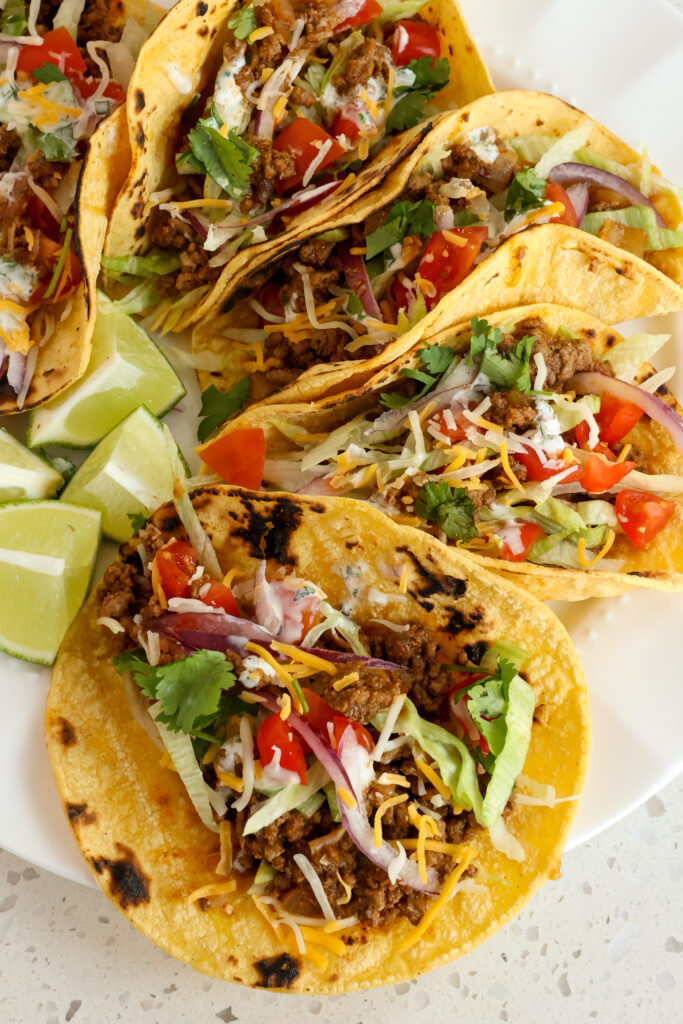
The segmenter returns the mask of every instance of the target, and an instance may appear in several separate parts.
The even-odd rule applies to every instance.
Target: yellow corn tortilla
[[[411,348],[421,335],[475,316],[536,302],[564,305],[587,312],[609,324],[683,309],[683,250],[674,249],[653,253],[650,263],[586,232],[563,225],[547,224],[532,226],[510,237],[480,264],[411,331],[390,342],[382,352],[370,358],[310,367],[288,386],[275,391],[255,366],[253,351],[231,341],[231,330],[260,327],[262,322],[248,304],[248,297],[235,296],[233,305],[194,327],[192,343],[202,389],[212,384],[226,392],[248,372],[251,379],[250,401],[269,400],[286,403],[310,400],[351,388]],[[584,124],[590,129],[587,145],[603,157],[635,169],[641,166],[641,156],[585,114],[553,96],[538,92],[510,91],[484,96],[458,111],[441,117],[420,144],[383,179],[382,186],[320,226],[326,230],[358,223],[397,200],[422,159],[431,150],[465,139],[471,130],[488,125],[496,129],[503,139],[536,134],[562,136]],[[678,201],[664,192],[653,196],[669,226],[677,227],[683,215]],[[306,230],[286,248],[297,249],[313,232]],[[284,251],[273,246],[269,264]],[[231,292],[226,289],[220,301],[228,299]]]
[[[672,591],[683,589],[683,495],[667,495],[677,506],[669,522],[645,549],[639,550],[619,533],[609,554],[610,559],[624,559],[621,571],[584,571],[532,564],[509,562],[468,551],[469,556],[487,568],[518,582],[541,600],[578,600],[591,597],[615,596],[633,589],[654,589]],[[259,427],[265,432],[267,460],[301,449],[277,427],[278,422],[299,427],[310,434],[328,433],[359,414],[378,406],[379,394],[399,378],[403,368],[419,368],[421,363],[417,350],[425,344],[448,345],[458,351],[468,351],[471,332],[470,319],[452,326],[437,329],[432,323],[413,348],[391,364],[380,369],[363,384],[359,384],[341,394],[330,394],[315,402],[261,403],[246,410],[196,449],[199,455],[219,437],[239,428]],[[619,333],[588,314],[565,307],[546,304],[526,306],[485,314],[491,326],[509,325],[530,317],[539,317],[552,334],[562,327],[589,341],[597,358],[624,340]],[[639,448],[661,474],[683,475],[683,459],[667,430],[644,416],[624,439]],[[683,416],[683,411],[669,389],[664,384],[657,393]],[[655,371],[646,363],[640,370],[638,381],[644,380]],[[482,311],[475,309],[472,315],[481,315]]]
[[[130,84],[127,111],[132,158],[129,176],[115,204],[105,245],[105,255],[114,257],[141,254],[148,248],[147,224],[152,194],[167,187],[176,178],[175,159],[183,133],[181,119],[191,101],[213,80],[220,64],[223,45],[230,31],[226,25],[234,9],[242,5],[233,0],[179,0],[143,46]],[[334,218],[356,200],[377,187],[389,169],[400,163],[430,130],[430,121],[392,137],[379,154],[365,165],[348,186],[290,219],[287,229],[271,240],[244,248],[225,265],[218,280],[183,321],[186,327],[215,312],[246,276],[288,249],[295,239]],[[420,10],[420,17],[436,27],[442,39],[442,54],[450,59],[451,75],[448,86],[438,94],[436,104],[441,110],[464,104],[494,88],[478,49],[470,36],[457,0],[437,0]],[[181,81],[187,82],[187,92],[181,94],[163,70],[174,64]]]
[[[70,628],[55,666],[47,702],[46,739],[58,789],[80,849],[106,895],[133,924],[166,951],[205,973],[244,984],[320,994],[346,991],[404,981],[470,950],[501,927],[548,878],[558,877],[561,853],[577,806],[574,799],[549,807],[525,806],[513,799],[505,824],[524,846],[526,859],[516,863],[492,849],[486,832],[475,836],[478,889],[456,893],[419,942],[403,954],[397,949],[413,928],[405,919],[381,930],[356,926],[348,931],[355,940],[343,958],[329,953],[329,965],[321,970],[291,950],[288,955],[245,891],[250,881],[239,880],[230,915],[221,908],[203,911],[187,898],[196,888],[217,881],[218,838],[201,824],[176,773],[160,765],[160,750],[130,710],[124,684],[110,660],[119,648],[115,637],[96,625],[98,606],[93,596]],[[508,639],[531,653],[522,670],[536,692],[538,710],[524,772],[532,780],[554,785],[557,797],[577,796],[583,788],[589,745],[589,714],[584,676],[566,631],[548,609],[458,552],[419,532],[395,524],[376,511],[342,499],[322,500],[263,494],[227,487],[205,487],[193,493],[193,504],[216,549],[223,572],[233,567],[252,577],[261,558],[267,557],[270,573],[280,564],[322,585],[335,607],[348,595],[336,567],[353,559],[364,563],[363,583],[388,595],[381,608],[362,598],[353,618],[361,623],[374,616],[425,624],[439,640],[446,658],[464,642]],[[381,565],[409,565],[407,596]],[[161,528],[174,509],[165,505],[152,517]]]

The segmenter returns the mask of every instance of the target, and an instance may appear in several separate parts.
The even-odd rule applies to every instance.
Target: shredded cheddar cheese
[[[445,239],[450,243],[459,247],[466,247],[468,243],[467,238],[457,234],[453,231],[449,230],[445,230],[442,232]]]
[[[468,848],[460,844],[455,844],[440,840],[427,838],[424,842],[425,849],[431,852],[447,854],[455,859],[461,856]],[[416,850],[419,840],[414,838],[403,838],[399,840],[406,850]]]
[[[216,776],[223,784],[240,793],[243,791],[243,783],[242,779],[232,773],[223,771],[215,767]]]
[[[342,940],[326,932],[322,929],[301,925],[300,930],[305,941],[322,946],[332,952],[339,956],[343,956],[347,953],[347,948]]]
[[[282,681],[286,684],[291,684],[291,677],[285,669],[273,656],[270,652],[258,644],[252,641],[248,641],[245,646],[245,650],[256,654],[269,664],[276,672]]]
[[[357,801],[347,789],[343,787],[339,787],[337,790],[337,794],[344,804],[351,809],[354,809],[357,805]]]
[[[231,824],[228,820],[223,820],[219,823],[220,853],[220,858],[216,870],[216,874],[224,876],[229,876],[232,870],[232,863],[233,857]]]
[[[332,675],[336,675],[337,671],[336,666],[325,660],[312,654],[307,651],[301,650],[295,646],[277,641],[272,641],[271,646],[273,649],[303,664]]]
[[[398,952],[403,952],[412,947],[422,937],[441,910],[448,902],[452,896],[459,880],[473,858],[474,854],[472,850],[468,848],[463,853],[462,860],[449,876],[444,885],[440,895],[423,916],[420,922],[398,947]]]
[[[364,138],[359,141],[358,148],[358,157],[362,160],[366,160],[369,154],[370,143],[368,138]]]
[[[403,594],[407,594],[408,582],[410,574],[410,567],[408,563],[404,563],[401,572],[399,583],[399,592]]]
[[[578,562],[585,568],[590,568],[597,564],[610,550],[614,543],[616,535],[614,530],[610,529],[607,539],[602,548],[594,558],[590,560],[586,560],[586,542],[584,538],[578,539],[577,552]]]
[[[263,26],[254,30],[248,37],[248,42],[250,46],[255,42],[266,38],[274,34],[274,30],[272,26]]]
[[[367,251],[367,246],[356,246],[354,247],[350,247],[349,252],[352,255],[365,255]]]
[[[380,804],[375,813],[374,824],[374,845],[378,848],[382,846],[383,841],[381,820],[385,812],[391,807],[405,802],[408,798],[408,794],[404,793],[397,796],[389,797]]]
[[[450,801],[451,797],[450,791],[446,785],[434,769],[434,768],[421,759],[415,758],[415,763],[417,767],[425,777],[429,780],[439,793],[445,800]]]
[[[359,672],[352,672],[340,679],[335,681],[333,684],[333,689],[338,692],[359,680]]]
[[[630,451],[632,447],[631,443],[626,443],[619,454],[616,461],[618,464],[626,460],[627,456]]]
[[[287,96],[281,96],[274,105],[273,110],[273,118],[276,125],[284,115],[287,108],[287,104],[288,100]]]
[[[510,465],[507,450],[507,442],[502,439],[501,444],[500,455],[502,467],[505,473],[513,484],[513,486],[523,494],[526,494],[524,488],[514,473]]]
[[[211,744],[205,753],[202,759],[202,764],[205,765],[213,762],[217,754],[221,748],[221,744],[216,742],[216,743]]]
[[[277,703],[281,705],[280,717],[284,722],[289,716],[292,709],[292,701],[289,693],[286,693],[277,699]]]

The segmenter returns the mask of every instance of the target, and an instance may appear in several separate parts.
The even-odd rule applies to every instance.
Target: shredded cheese
[[[458,234],[451,230],[444,230],[442,233],[445,239],[450,243],[459,247],[466,247],[468,243],[467,238]]]
[[[196,902],[201,899],[210,898],[218,896],[226,895],[235,891],[237,887],[237,882],[233,879],[226,882],[211,883],[195,890],[186,898],[189,903]]]
[[[216,776],[223,784],[240,793],[243,791],[243,780],[231,772],[222,771],[221,769],[215,768]]]
[[[337,672],[336,666],[327,661],[308,652],[299,649],[295,646],[277,641],[272,641],[271,645],[273,649],[289,657],[294,661],[300,662],[317,670],[325,672],[334,676]]]
[[[425,849],[431,852],[447,854],[455,859],[461,856],[468,848],[460,844],[449,843],[445,841],[427,838],[424,843]],[[407,850],[416,850],[419,840],[414,838],[402,838],[400,841]]]
[[[292,705],[291,694],[286,693],[277,699],[277,703],[281,705],[280,717],[283,721],[287,719],[291,713]]]
[[[415,758],[415,763],[417,767],[425,777],[429,780],[439,793],[445,800],[450,801],[451,797],[450,791],[444,782],[436,772],[434,768],[421,759]]]
[[[344,956],[347,952],[347,948],[342,940],[330,934],[321,928],[319,929],[308,926],[301,925],[300,928],[303,938],[308,942],[320,945],[339,956]]]
[[[444,885],[440,895],[423,916],[420,922],[398,947],[398,952],[404,952],[413,946],[424,934],[443,907],[447,904],[454,892],[456,886],[462,875],[471,862],[474,855],[473,851],[468,848],[463,852],[462,860],[449,876]]]
[[[626,458],[632,447],[631,443],[626,443],[619,454],[616,461],[618,463],[623,462]]]
[[[376,780],[377,784],[382,785],[396,785],[406,787],[410,787],[410,782],[402,776],[396,773],[384,772]]]
[[[408,794],[404,793],[397,796],[389,797],[380,804],[376,811],[374,821],[374,843],[375,847],[379,848],[383,845],[382,827],[381,820],[385,812],[391,807],[405,802],[408,798]]]
[[[245,650],[256,654],[269,664],[275,671],[279,677],[286,686],[291,686],[291,676],[287,671],[273,656],[270,652],[260,645],[252,641],[248,641],[245,645]]]
[[[231,823],[226,820],[219,821],[220,853],[220,858],[216,870],[216,874],[225,876],[229,876],[232,870],[233,853],[232,848],[232,840]]]
[[[335,915],[330,904],[321,881],[311,861],[303,854],[297,852],[293,859],[308,882],[327,922],[335,919]]]
[[[347,789],[343,787],[337,787],[337,794],[344,804],[351,809],[354,809],[357,805],[357,801]]]
[[[597,564],[610,550],[614,543],[616,535],[614,530],[610,529],[607,540],[596,556],[591,560],[586,560],[586,543],[584,538],[579,539],[577,547],[577,555],[579,563],[585,568],[590,568]]]
[[[262,26],[254,30],[248,37],[248,42],[250,46],[255,42],[266,38],[274,34],[274,30],[272,26]]]
[[[501,462],[503,469],[515,488],[525,495],[526,491],[514,473],[510,465],[507,450],[507,443],[504,439],[501,441],[500,456]]]
[[[352,895],[352,890],[351,886],[346,883],[340,874],[339,870],[337,870],[337,878],[340,883],[345,891],[345,895],[343,899],[338,899],[337,902],[339,906],[347,904],[350,900]]]
[[[338,692],[359,680],[359,672],[352,672],[340,679],[333,682],[333,689]]]

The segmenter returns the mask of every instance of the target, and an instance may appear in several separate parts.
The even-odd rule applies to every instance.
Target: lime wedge
[[[30,414],[27,441],[30,448],[51,444],[74,448],[91,448],[138,406],[145,405],[157,416],[163,416],[186,394],[185,389],[165,356],[143,329],[102,293],[97,294],[98,311],[92,342],[92,353],[85,376],[56,398]]]
[[[119,542],[127,541],[134,532],[129,515],[141,514],[145,518],[160,505],[173,497],[173,481],[178,472],[177,464],[171,464],[177,451],[183,472],[187,472],[187,467],[168,429],[144,407],[139,407],[109,433],[80,466],[62,494],[63,500],[101,511],[103,533]]]
[[[52,664],[63,636],[85,597],[100,537],[100,516],[98,512],[57,501],[27,501],[0,505],[0,649],[18,658],[44,664]]]
[[[52,497],[63,484],[63,477],[43,458],[30,451],[4,428],[0,428],[0,502],[13,501],[23,499],[39,499]]]

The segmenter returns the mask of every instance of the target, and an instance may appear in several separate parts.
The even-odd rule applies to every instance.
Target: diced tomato
[[[357,11],[335,27],[335,33],[341,32],[353,27],[366,24],[382,13],[382,7],[378,0],[363,0]]]
[[[434,425],[440,433],[454,443],[461,441],[466,437],[465,428],[473,425],[462,417],[463,409],[451,409],[456,425],[454,428],[447,425],[443,410],[438,411],[430,418],[429,423]],[[477,403],[471,402],[466,405],[469,410],[473,409]]]
[[[26,202],[27,212],[30,218],[32,228],[39,230],[47,235],[52,241],[57,242],[59,238],[59,231],[60,225],[55,218],[42,201],[34,193],[29,193]]]
[[[510,540],[504,536],[500,554],[501,559],[509,561],[520,562],[526,560],[530,549],[536,540],[545,535],[544,531],[538,524],[532,523],[523,523],[519,524],[511,524],[510,529],[515,529],[519,535],[519,542],[514,544],[514,551],[510,544]]]
[[[600,408],[596,416],[599,427],[600,439],[608,445],[615,445],[625,437],[635,425],[643,414],[643,410],[633,403],[624,402],[608,394],[602,394]]]
[[[402,20],[397,23],[393,36],[392,45],[392,54],[395,66],[407,66],[411,60],[415,60],[425,57],[432,57],[431,67],[434,63],[434,59],[440,57],[440,41],[438,33],[432,26],[423,22]]]
[[[337,711],[315,692],[307,688],[302,689],[310,710],[303,716],[323,737],[326,741],[330,742],[330,731],[327,724],[332,723],[332,736],[331,740],[333,748],[337,749],[346,728],[351,725],[358,743],[362,745],[369,753],[374,747],[374,742],[371,735],[360,723],[352,722],[346,717]]]
[[[264,719],[258,731],[256,739],[261,765],[265,767],[274,759],[276,749],[280,750],[280,768],[297,773],[301,783],[305,785],[307,776],[305,758],[302,745],[291,729],[286,720],[282,720],[278,714],[273,714]]]
[[[219,438],[201,451],[201,456],[205,463],[228,483],[254,490],[259,489],[262,482],[265,460],[265,436],[262,428],[242,428],[231,431]]]
[[[197,561],[194,549],[187,541],[173,541],[157,552],[154,561],[157,568],[164,593],[167,598],[181,597],[188,597],[190,593],[189,581],[197,569]]]
[[[488,228],[484,226],[466,226],[453,228],[447,232],[434,232],[428,243],[418,268],[419,276],[434,286],[433,293],[425,296],[427,310],[434,308],[443,297],[461,283],[470,271],[488,233]],[[446,236],[457,236],[463,239],[462,245],[451,240]]]
[[[561,202],[564,206],[564,212],[550,219],[550,223],[564,224],[573,227],[578,227],[578,222],[575,210],[570,198],[563,186],[556,182],[549,182],[546,188],[546,199],[552,202]]]
[[[87,80],[82,77],[73,80],[82,97],[86,99],[93,95],[99,86],[100,82],[96,79]],[[120,105],[125,99],[126,94],[124,89],[115,81],[110,81],[104,92],[104,97],[113,101],[116,105]]]
[[[452,715],[461,727],[471,743],[479,745],[482,752],[485,756],[489,753],[488,743],[480,732],[470,714],[467,706],[470,699],[468,694],[459,697],[460,691],[467,685],[484,678],[484,675],[473,675],[469,675],[455,686],[449,693],[449,706]]]
[[[265,308],[267,312],[274,316],[283,316],[283,307],[280,295],[281,286],[271,281],[264,285],[256,294],[256,300]]]
[[[638,548],[643,548],[663,529],[675,510],[675,503],[655,496],[647,492],[627,489],[620,492],[616,497],[615,506],[617,518],[629,540]]]
[[[317,173],[343,156],[345,151],[341,145],[321,127],[305,117],[297,117],[293,122],[275,137],[272,147],[278,151],[290,153],[294,159],[296,174],[286,178],[275,178],[275,189],[278,195],[283,195],[300,185],[312,161],[318,156],[321,146],[329,140],[330,144],[324,157],[317,167]]]
[[[374,130],[375,122],[366,104],[361,101],[356,101],[346,105],[337,115],[332,126],[332,134],[337,138],[343,134],[350,141],[354,141],[360,134],[362,130]]]
[[[240,617],[240,611],[229,587],[220,582],[214,581],[210,581],[201,588],[200,598],[204,603],[213,607],[220,608],[232,616]]]
[[[43,64],[48,63],[60,67],[67,76],[81,75],[87,70],[87,66],[73,38],[64,26],[45,33],[41,46],[24,46],[20,48],[16,68],[17,72],[31,74]]]
[[[591,454],[582,469],[580,480],[582,486],[588,493],[601,493],[608,490],[626,476],[635,466],[635,462],[626,460],[622,462],[608,462],[596,454]]]
[[[546,480],[569,469],[571,465],[564,462],[562,458],[553,458],[544,463],[534,449],[528,448],[523,452],[515,452],[514,457],[526,470],[526,478],[533,482]],[[574,463],[574,470],[563,477],[562,483],[575,481],[581,478],[582,470],[578,463]]]

